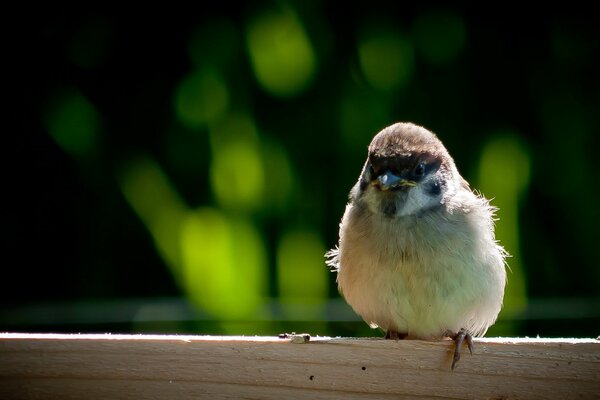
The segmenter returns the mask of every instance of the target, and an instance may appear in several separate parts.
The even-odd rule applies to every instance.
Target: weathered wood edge
[[[267,336],[242,336],[238,335],[226,336],[200,335],[154,334],[113,334],[109,333],[99,334],[32,333],[0,332],[0,340],[121,340],[144,341],[173,341],[196,342],[200,341],[215,342],[273,342],[280,343],[293,342],[295,337],[307,334],[287,334],[287,337]],[[537,345],[562,343],[567,344],[596,344],[600,347],[600,340],[592,338],[544,338],[538,337],[534,338],[524,337],[488,337],[484,338],[474,338],[474,343],[499,344],[526,344]],[[362,341],[385,341],[380,337],[344,337],[310,336],[309,342],[315,343],[317,342],[338,343]],[[440,339],[432,342],[445,342],[450,343],[450,339]],[[409,342],[431,342],[433,341],[409,340]]]
[[[449,369],[454,346],[451,340],[426,341],[418,340],[386,340],[379,338],[345,338],[313,337],[306,343],[302,334],[289,337],[163,335],[1,333],[0,338],[0,398],[179,398],[191,396],[201,398],[267,398],[336,399],[340,397],[362,399],[401,398],[527,398],[531,399],[600,398],[600,340],[563,338],[494,338],[476,339],[474,356],[464,355],[456,371]]]

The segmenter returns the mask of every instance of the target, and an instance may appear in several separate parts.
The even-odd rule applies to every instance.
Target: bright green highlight
[[[77,91],[72,91],[56,97],[50,106],[46,114],[45,122],[46,128],[51,136],[63,150],[76,159],[84,160],[93,155],[99,142],[100,116],[96,109],[82,94]]]
[[[171,183],[158,164],[148,157],[142,157],[132,162],[123,169],[119,176],[119,182],[122,191],[128,202],[147,227],[153,238],[156,246],[161,256],[171,268],[175,276],[181,281],[181,260],[179,238],[179,233],[186,214],[186,207]]]
[[[466,41],[466,30],[464,20],[456,13],[444,11],[437,11],[424,14],[417,18],[414,25],[415,44],[422,55],[429,63],[436,65],[447,64],[455,60],[459,54],[463,51]]]
[[[254,225],[242,218],[232,219],[213,208],[204,208],[194,212],[186,206],[158,164],[147,156],[130,163],[119,175],[119,183],[126,199],[150,231],[159,252],[194,305],[215,315],[218,320],[253,316],[262,304],[265,296],[267,269],[267,259],[262,237]]]
[[[327,288],[328,270],[323,265],[323,256],[326,250],[321,239],[317,233],[311,230],[295,230],[285,233],[281,238],[277,250],[277,270],[279,294],[283,302],[288,301],[298,301],[307,302],[321,300],[327,297]]]
[[[260,234],[253,225],[242,219],[230,219],[215,209],[205,208],[187,214],[181,230],[181,249],[183,257],[183,268],[186,291],[194,304],[216,316],[220,319],[233,319],[254,314],[262,303],[265,295],[267,266],[266,253]]]
[[[183,124],[190,128],[202,128],[219,119],[226,111],[229,105],[229,92],[226,84],[223,78],[218,71],[209,68],[205,68],[191,74],[184,78],[176,91],[175,100],[176,115]]]
[[[270,212],[277,212],[283,210],[287,205],[293,186],[293,173],[288,154],[282,146],[264,135],[259,140],[259,133],[253,119],[246,113],[239,112],[228,114],[209,130],[213,155],[210,172],[212,190],[219,205],[227,210],[246,211],[255,211],[260,209]]]
[[[523,311],[527,302],[525,276],[520,254],[519,219],[520,202],[528,190],[530,178],[530,157],[527,149],[516,134],[510,132],[498,135],[487,143],[483,149],[479,166],[478,188],[489,198],[493,198],[492,204],[500,209],[496,214],[499,220],[496,224],[496,238],[512,256],[507,261],[511,269],[507,272],[508,280],[504,300],[504,312],[510,315]]]
[[[393,30],[375,30],[364,33],[358,42],[358,53],[360,65],[365,78],[370,85],[378,90],[389,91],[404,87],[408,84],[413,75],[414,69],[414,55],[412,46],[409,41]]]
[[[295,95],[303,91],[311,84],[315,74],[317,59],[309,39],[300,21],[294,13],[287,8],[280,12],[271,11],[265,12],[251,20],[247,27],[246,39],[251,64],[257,80],[264,90],[276,96],[286,97]]]
[[[265,179],[260,150],[253,142],[242,139],[220,149],[214,154],[210,169],[211,183],[217,202],[226,209],[249,210],[257,208],[260,204],[264,193]]]

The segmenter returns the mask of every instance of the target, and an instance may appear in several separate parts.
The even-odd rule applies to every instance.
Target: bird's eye
[[[414,170],[414,175],[417,177],[421,177],[424,175],[425,171],[425,167],[424,163],[421,162],[417,164]]]

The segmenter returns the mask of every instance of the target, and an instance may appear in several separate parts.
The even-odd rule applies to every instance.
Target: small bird
[[[373,328],[379,327],[386,332],[386,338],[397,339],[410,338],[419,339],[452,338],[456,344],[452,365],[453,371],[460,358],[462,346],[465,340],[472,355],[472,336],[482,336],[495,321],[502,306],[506,278],[505,261],[507,254],[494,238],[494,214],[496,210],[485,198],[471,190],[466,180],[461,177],[451,156],[436,135],[423,127],[410,123],[396,123],[384,129],[374,137],[368,148],[368,156],[357,183],[353,187],[340,225],[338,246],[326,254],[327,264],[336,272],[339,290],[351,307]]]

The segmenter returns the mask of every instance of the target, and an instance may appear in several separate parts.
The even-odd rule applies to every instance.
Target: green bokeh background
[[[18,15],[8,24],[12,34],[5,58],[8,65],[2,208],[2,278],[0,331],[205,333],[209,334],[271,334],[303,330],[315,335],[379,335],[360,320],[337,294],[334,275],[325,267],[323,253],[336,244],[338,224],[350,189],[359,175],[371,136],[395,121],[411,121],[433,129],[447,146],[463,176],[498,207],[497,237],[512,255],[504,308],[490,335],[597,336],[600,332],[600,266],[597,260],[599,183],[595,155],[600,127],[600,28],[584,11],[539,11],[533,14],[444,6],[420,6],[378,1],[353,5],[324,1],[205,4],[200,12],[128,14],[56,12],[37,17]]]

